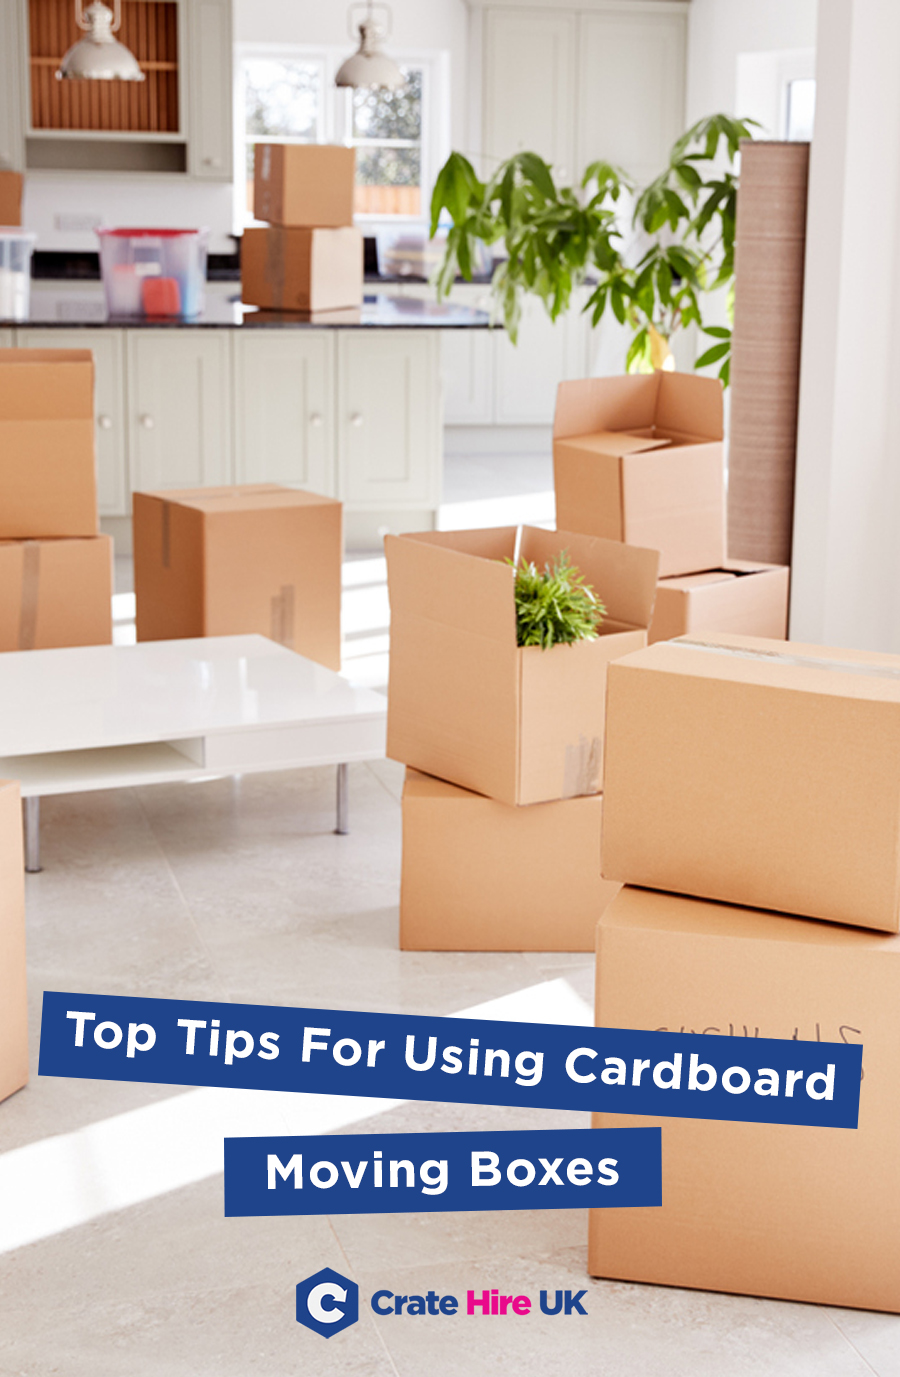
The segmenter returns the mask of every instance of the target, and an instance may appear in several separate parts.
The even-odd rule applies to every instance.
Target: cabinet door
[[[425,330],[358,330],[341,331],[338,344],[338,435],[341,496],[348,504],[363,510],[427,507],[437,508],[440,496],[441,422],[438,331]]]
[[[0,348],[8,348],[13,347],[17,343],[12,329],[0,329]]]
[[[124,386],[124,334],[120,330],[82,328],[73,330],[22,329],[17,332],[18,346],[25,348],[54,349],[90,349],[95,357],[95,404],[98,504],[100,516],[130,515],[127,455],[127,428]]]
[[[501,332],[462,328],[441,330],[440,335],[441,374],[444,425],[490,425],[493,421],[493,400],[494,352],[492,334]],[[450,298],[453,303],[486,312],[491,308],[490,285],[463,282],[453,287]],[[431,302],[435,301],[435,288],[429,284],[408,284],[398,288],[392,287],[391,292]]]
[[[232,51],[233,45],[231,0],[192,0],[187,8],[189,55],[188,75],[189,123],[188,171],[193,176],[208,180],[231,181],[233,173],[232,161],[233,109]]]
[[[488,10],[485,15],[483,81],[483,147],[488,160],[486,173],[493,171],[494,162],[522,150],[535,151],[553,165],[557,176],[564,180],[574,177],[574,91],[576,14],[521,9]]]
[[[24,38],[20,36],[20,18],[23,8],[13,0],[4,0],[0,7],[0,169],[23,170],[24,158],[22,76],[25,63]]]
[[[334,460],[334,331],[259,331],[234,336],[235,468],[237,482],[275,482],[303,487],[331,497],[336,492],[336,466]]]
[[[535,298],[525,298],[517,343],[513,344],[505,333],[495,332],[495,394],[494,419],[499,424],[552,424],[558,383],[563,379],[582,376],[587,372],[586,324],[580,310],[580,303],[574,299],[569,311],[554,323],[550,321],[541,302]]]
[[[132,488],[138,490],[230,484],[232,480],[230,405],[229,331],[221,330],[165,328],[161,329],[135,329],[128,332],[128,363],[129,433]]]
[[[604,12],[581,15],[579,38],[579,75],[578,168],[600,157],[623,167],[641,184],[653,179],[665,167],[671,146],[684,130],[685,106],[686,16],[682,14],[647,13],[630,15]]]

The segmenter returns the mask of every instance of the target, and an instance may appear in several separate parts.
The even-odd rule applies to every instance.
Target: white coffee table
[[[352,686],[343,677],[259,635],[149,642],[131,646],[97,646],[0,654],[0,778],[19,779],[25,804],[26,870],[39,871],[39,813],[41,796],[251,772],[330,764],[337,765],[337,832],[348,831],[347,763],[384,758],[386,698],[371,690]]]

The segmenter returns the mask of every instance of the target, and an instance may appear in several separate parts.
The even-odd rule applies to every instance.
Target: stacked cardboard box
[[[137,640],[259,633],[335,671],[341,668],[341,622],[342,504],[334,499],[273,484],[262,484],[133,494],[133,526]]]
[[[111,641],[112,541],[98,532],[95,460],[94,399],[94,366],[91,351],[4,349],[0,351],[0,651],[107,643]]]
[[[779,637],[787,633],[788,570],[782,567],[727,559],[722,390],[718,380],[659,371],[654,374],[569,381],[560,383],[554,425],[554,474],[559,527],[660,549],[660,583],[650,641],[691,633],[723,631]]]
[[[317,145],[256,144],[254,171],[254,215],[268,225],[245,229],[241,248],[242,300],[265,309],[318,312],[362,305],[363,287],[363,244],[361,232],[354,227],[355,149],[339,146]]]
[[[900,1312],[900,1196],[896,1160],[900,1115],[896,1086],[900,1065],[900,658],[731,635],[658,643],[609,667],[602,865],[604,877],[626,885],[601,918],[597,936],[597,1026],[691,1031],[714,1035],[863,1043],[859,1126],[857,1131],[668,1119],[662,1123],[664,1184],[662,1209],[592,1213],[589,1270],[599,1276]],[[598,1127],[635,1122],[622,1116],[597,1115]]]
[[[600,800],[606,673],[612,659],[646,645],[658,567],[657,553],[582,534],[510,528],[386,537],[391,613],[391,644],[387,754],[410,767],[404,794],[404,852],[401,897],[401,946],[414,949],[493,950],[591,950],[596,920],[618,886],[604,885],[599,874]],[[542,567],[564,551],[603,600],[608,612],[597,639],[544,649],[517,646],[513,560],[517,555]]]

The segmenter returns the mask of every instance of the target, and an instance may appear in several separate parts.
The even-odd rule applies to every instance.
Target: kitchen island
[[[488,314],[465,307],[375,292],[359,308],[314,316],[260,311],[239,302],[236,283],[208,283],[205,312],[194,320],[109,319],[99,283],[33,282],[29,321],[0,324],[0,346],[34,348],[91,348],[95,358],[99,498],[104,527],[116,535],[119,551],[128,549],[131,491],[271,481],[306,488],[343,500],[348,548],[377,548],[384,532],[432,528],[441,496],[442,434],[441,332],[489,328]]]

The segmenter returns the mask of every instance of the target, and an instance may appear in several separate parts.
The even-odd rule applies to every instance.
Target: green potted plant
[[[521,558],[515,569],[514,587],[517,631],[517,643],[520,647],[537,646],[545,650],[560,644],[571,645],[578,641],[596,639],[599,627],[607,611],[591,586],[586,584],[583,576],[571,562],[567,551],[563,551],[551,562],[546,562],[542,569],[532,560]]]
[[[432,235],[445,212],[451,219],[444,256],[435,279],[439,296],[447,295],[458,275],[471,279],[476,244],[503,247],[491,278],[495,308],[515,342],[525,293],[539,297],[552,320],[569,308],[573,289],[586,283],[592,288],[584,308],[596,327],[607,309],[633,332],[625,366],[631,371],[646,371],[665,365],[672,336],[692,322],[715,340],[695,364],[696,368],[720,362],[720,377],[727,386],[731,333],[726,327],[705,325],[700,303],[704,293],[731,286],[734,269],[734,240],[737,181],[734,164],[741,139],[752,137],[753,122],[719,114],[697,122],[674,144],[666,168],[640,192],[624,171],[602,160],[588,165],[577,187],[557,187],[549,164],[532,152],[519,153],[502,162],[488,182],[482,182],[465,156],[453,152],[438,175],[432,199]],[[634,198],[629,222],[640,247],[633,253],[624,250],[625,198]]]

